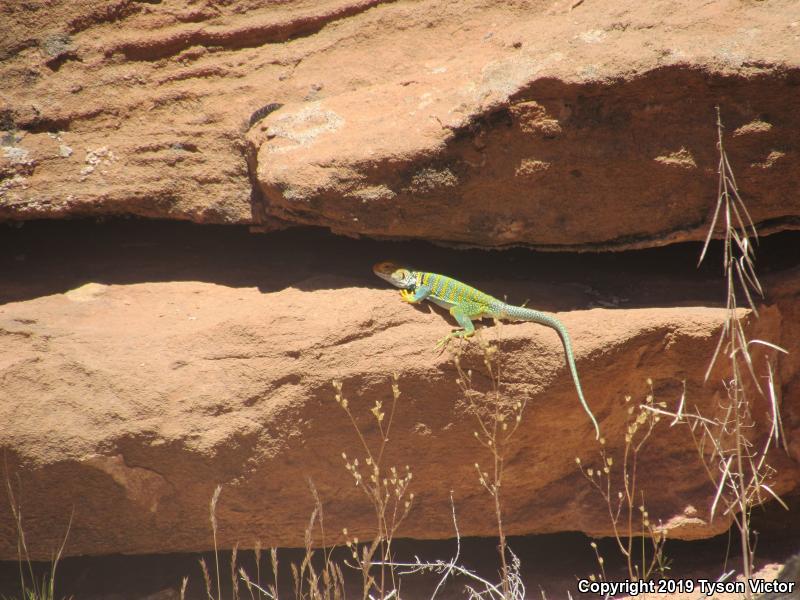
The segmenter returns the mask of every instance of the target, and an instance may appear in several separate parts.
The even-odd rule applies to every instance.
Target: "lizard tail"
[[[557,319],[545,313],[531,309],[510,305],[503,305],[502,309],[503,317],[512,320],[535,322],[554,329],[560,336],[565,352],[566,359],[582,406],[589,417],[596,432],[596,439],[600,439],[600,428],[584,397],[577,372],[569,334],[563,324]]]

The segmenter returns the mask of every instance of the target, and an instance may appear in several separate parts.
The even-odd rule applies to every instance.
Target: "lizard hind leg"
[[[457,305],[450,308],[449,312],[456,320],[462,329],[454,330],[438,342],[435,348],[443,351],[452,338],[457,338],[467,339],[475,334],[475,327],[470,317],[464,309]]]

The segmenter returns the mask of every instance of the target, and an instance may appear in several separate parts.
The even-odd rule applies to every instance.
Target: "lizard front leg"
[[[419,286],[414,289],[413,293],[409,289],[404,289],[400,291],[402,301],[413,304],[418,303],[426,299],[431,294],[432,290],[430,286]]]

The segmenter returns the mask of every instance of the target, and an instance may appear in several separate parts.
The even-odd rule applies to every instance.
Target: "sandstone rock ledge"
[[[795,133],[800,127],[799,60],[800,5],[791,0],[745,3],[723,0],[707,3],[627,0],[516,2],[389,2],[370,0],[220,3],[177,0],[159,3],[87,1],[18,3],[4,9],[0,46],[0,138],[0,220],[87,215],[136,215],[210,223],[246,223],[269,229],[295,224],[320,225],[350,236],[430,239],[453,244],[494,247],[524,244],[553,250],[639,247],[700,238],[714,198],[716,156],[713,106],[721,104],[732,163],[762,233],[798,227],[800,154]]]
[[[33,553],[45,559],[63,531],[72,505],[76,512],[67,552],[71,554],[143,553],[205,550],[209,547],[208,503],[215,484],[225,484],[218,511],[222,544],[301,545],[311,502],[305,478],[312,477],[325,504],[327,528],[335,533],[345,526],[364,539],[370,532],[369,512],[341,462],[341,451],[357,456],[359,446],[348,421],[333,399],[331,380],[338,377],[367,434],[374,434],[367,416],[375,399],[389,397],[389,373],[399,372],[402,397],[391,441],[391,462],[412,467],[417,504],[401,535],[420,538],[451,537],[448,494],[453,489],[463,535],[492,535],[489,501],[476,480],[473,463],[485,459],[472,436],[475,424],[454,381],[452,362],[431,352],[432,343],[449,328],[442,315],[401,304],[392,290],[350,287],[346,280],[319,276],[298,286],[263,293],[257,289],[192,282],[113,284],[88,283],[68,292],[0,305],[0,445],[13,478],[20,474],[20,497]],[[528,402],[518,448],[510,459],[505,496],[508,534],[579,530],[598,535],[610,533],[605,508],[579,474],[573,459],[596,460],[597,446],[563,364],[562,350],[554,332],[533,324],[503,325],[499,345],[506,358],[505,377],[512,395]],[[627,411],[624,395],[643,399],[650,376],[658,399],[675,404],[685,378],[688,399],[708,408],[719,400],[721,387],[701,381],[721,323],[721,308],[582,309],[559,314],[571,331],[587,397],[602,426],[612,454],[619,453]],[[712,491],[697,463],[687,432],[663,426],[639,465],[652,516],[669,524],[671,537],[692,539],[722,532],[728,523],[703,521]],[[766,308],[755,332],[784,343],[797,331],[796,306],[796,289]],[[797,363],[795,357],[781,366],[787,431],[797,460]],[[16,544],[8,508],[0,508],[0,559],[16,558]],[[798,470],[791,457],[777,456],[780,477],[775,489],[785,492],[797,484]],[[479,372],[481,360],[474,344],[464,360]]]

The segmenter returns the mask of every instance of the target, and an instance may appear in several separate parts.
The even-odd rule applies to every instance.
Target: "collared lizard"
[[[576,368],[569,335],[565,327],[558,319],[545,313],[523,307],[508,304],[480,291],[473,287],[443,275],[416,270],[389,262],[381,262],[372,267],[375,274],[400,289],[401,298],[404,302],[417,303],[428,300],[448,310],[463,329],[455,330],[440,340],[436,347],[443,347],[453,338],[470,338],[476,331],[472,320],[486,317],[504,320],[535,322],[553,328],[559,335],[564,347],[566,359],[582,406],[590,418],[599,440],[600,433],[598,424],[584,398]]]

